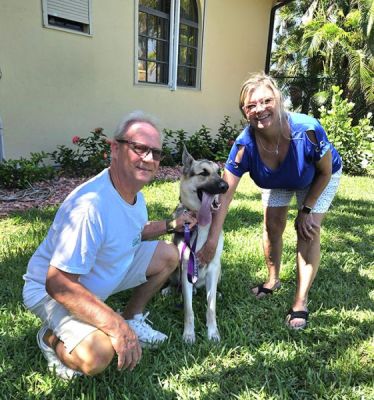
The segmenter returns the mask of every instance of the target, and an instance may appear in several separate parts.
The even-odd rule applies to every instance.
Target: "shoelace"
[[[149,311],[144,314],[142,314],[142,317],[138,319],[134,319],[134,321],[140,324],[149,323],[150,325],[154,325],[152,324],[154,323],[147,318],[150,313]],[[121,310],[119,309],[116,310],[117,314],[121,314]]]
[[[150,313],[149,311],[142,315],[143,316],[139,319],[135,321],[140,322],[138,323],[143,324],[147,323],[151,325],[153,325],[153,322],[151,321],[147,318]]]

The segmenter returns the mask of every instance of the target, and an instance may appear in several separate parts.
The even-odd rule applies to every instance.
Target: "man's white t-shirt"
[[[98,175],[75,189],[65,200],[59,209],[46,237],[29,261],[27,271],[24,277],[25,282],[23,293],[25,305],[29,308],[33,307],[47,295],[45,287],[47,271],[50,265],[69,273],[80,275],[80,283],[102,300],[106,299],[122,281],[134,257],[135,252],[141,241],[141,234],[148,217],[145,201],[142,193],[138,192],[135,204],[131,205],[125,202],[112,185],[107,168]]]

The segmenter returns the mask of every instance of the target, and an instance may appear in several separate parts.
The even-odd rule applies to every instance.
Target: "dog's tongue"
[[[211,221],[212,217],[211,216],[211,205],[214,199],[214,195],[211,195],[205,192],[203,192],[202,200],[202,204],[197,216],[198,222],[199,225],[203,226],[207,225],[212,222]]]

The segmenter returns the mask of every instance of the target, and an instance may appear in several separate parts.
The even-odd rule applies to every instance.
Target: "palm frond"
[[[348,56],[350,71],[348,83],[348,88],[352,91],[362,90],[362,91],[367,102],[370,104],[374,103],[374,72],[366,61],[366,57],[363,50],[352,50]]]
[[[374,0],[369,0],[368,2],[367,0],[369,7],[368,13],[368,17],[367,32],[366,33],[367,37],[370,37],[373,29],[374,23]]]
[[[331,91],[320,91],[316,93],[312,96],[313,103],[314,101],[317,105],[319,107],[323,105],[328,101],[329,97],[330,97]]]

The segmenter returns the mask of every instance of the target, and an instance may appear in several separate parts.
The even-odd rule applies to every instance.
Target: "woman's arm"
[[[225,219],[228,212],[229,206],[233,198],[235,192],[241,179],[225,169],[223,179],[228,183],[229,187],[226,193],[220,195],[220,202],[221,204],[219,210],[213,214],[212,222],[210,228],[208,238],[202,248],[197,252],[197,256],[199,260],[202,264],[208,264],[213,258],[216,251],[217,246],[220,234],[222,230]]]
[[[332,172],[332,158],[331,151],[329,150],[320,160],[316,162],[316,175],[304,200],[304,205],[308,207],[313,208],[321,194],[328,184],[331,178]],[[319,226],[314,222],[312,213],[308,214],[300,210],[299,211],[295,223],[295,228],[303,240],[312,240]]]
[[[318,199],[329,182],[331,178],[332,172],[332,157],[331,152],[332,151],[328,150],[321,160],[317,161],[315,165],[316,167],[316,175],[304,200],[304,205],[313,208]]]

